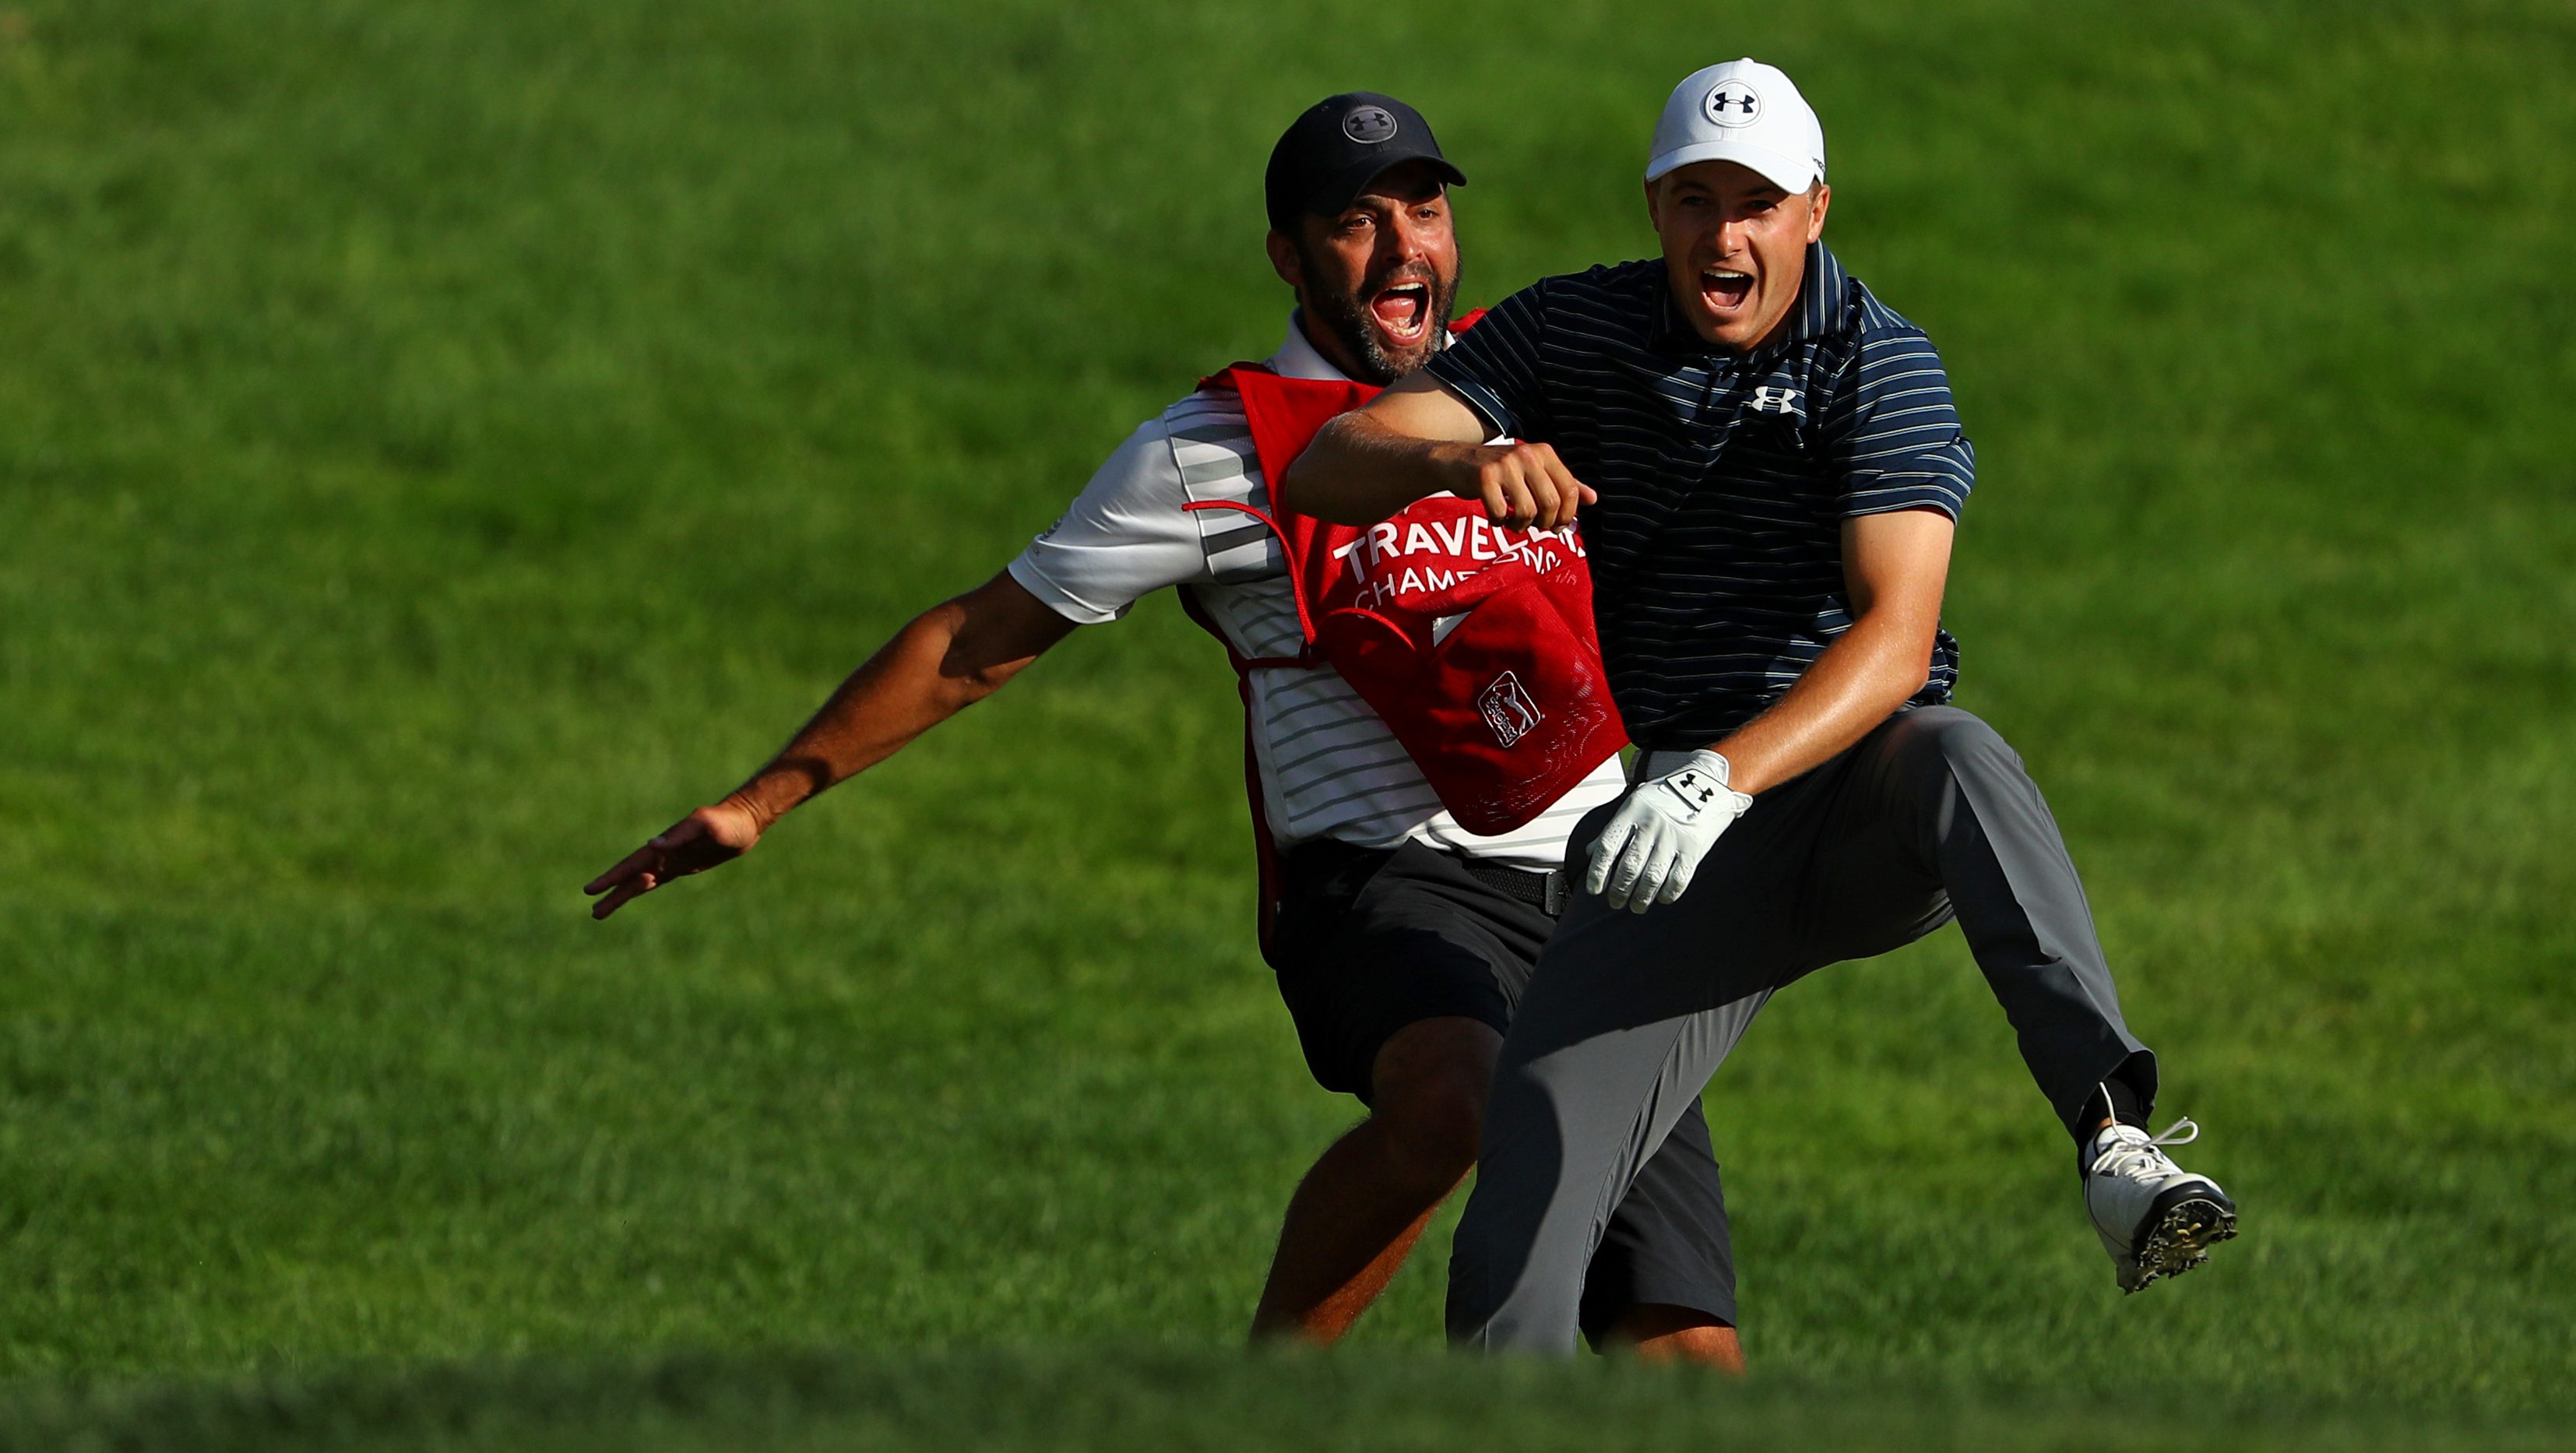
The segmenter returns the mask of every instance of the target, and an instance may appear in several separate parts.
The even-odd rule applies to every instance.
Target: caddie
[[[2074,1137],[2088,1213],[2126,1291],[2195,1265],[2235,1228],[2235,1207],[2213,1180],[2181,1171],[2162,1149],[2197,1134],[2188,1121],[2150,1137],[2158,1064],[2126,1024],[2076,873],[2045,801],[2004,739],[1950,700],[1961,658],[1939,618],[1955,527],[1973,480],[1973,454],[1932,343],[1849,274],[1821,241],[1830,200],[1821,124],[1786,74],[1747,58],[1697,71],[1671,92],[1650,145],[1644,196],[1662,256],[1543,280],[1510,297],[1422,371],[1327,426],[1282,483],[1287,506],[1326,519],[1362,524],[1438,491],[1484,500],[1493,519],[1548,528],[1581,515],[1610,687],[1640,752],[1622,802],[1591,812],[1574,835],[1587,883],[1548,946],[1501,1054],[1476,1186],[1457,1237],[1448,1304],[1452,1337],[1475,1346],[1554,1352],[1570,1347],[1588,1258],[1621,1191],[1697,1103],[1703,1086],[1771,995],[1817,967],[1892,950],[1956,918],[2051,1109]]]
[[[1474,1164],[1491,1071],[1516,1001],[1565,897],[1565,839],[1583,813],[1616,800],[1624,785],[1615,756],[1519,827],[1486,837],[1462,829],[1381,719],[1330,666],[1275,663],[1298,653],[1301,618],[1278,536],[1240,511],[1268,509],[1269,492],[1240,393],[1204,385],[1141,426],[1101,467],[1063,516],[986,584],[918,616],[852,674],[780,753],[735,791],[662,832],[587,886],[603,919],[639,895],[747,852],[779,817],[996,689],[1078,626],[1113,622],[1150,591],[1173,586],[1246,668],[1243,681],[1256,826],[1265,833],[1264,946],[1315,1079],[1368,1105],[1370,1115],[1324,1152],[1293,1195],[1253,1325],[1255,1337],[1340,1338],[1400,1266],[1433,1211]],[[1280,137],[1267,167],[1268,257],[1297,304],[1265,376],[1384,385],[1413,373],[1447,344],[1460,268],[1447,191],[1464,181],[1415,110],[1385,95],[1349,92],[1312,106]],[[1740,1367],[1724,1196],[1705,1125],[1694,1108],[1678,1118],[1597,1237],[1578,1323],[1598,1344],[1634,1346],[1642,1355]]]

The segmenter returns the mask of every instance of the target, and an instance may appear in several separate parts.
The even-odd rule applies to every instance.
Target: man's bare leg
[[[1374,1112],[1330,1147],[1303,1179],[1288,1206],[1278,1247],[1252,1326],[1253,1340],[1300,1339],[1323,1345],[1338,1341],[1399,1270],[1432,1214],[1475,1164],[1481,1116],[1501,1036],[1479,1019],[1444,1016],[1407,1025],[1382,1046],[1373,1065]]]
[[[1608,1329],[1603,1339],[1603,1352],[1624,1351],[1647,1363],[1692,1364],[1740,1376],[1746,1370],[1737,1329],[1693,1308],[1666,1305],[1641,1304],[1632,1308]]]

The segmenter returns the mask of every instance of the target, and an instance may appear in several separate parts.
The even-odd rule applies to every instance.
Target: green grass
[[[875,1358],[788,1352],[755,1359],[683,1356],[643,1361],[347,1372],[324,1380],[52,1393],[0,1409],[0,1448],[62,1453],[150,1450],[366,1453],[567,1452],[670,1453],[868,1449],[1125,1450],[1147,1447],[1268,1450],[1326,1446],[1427,1453],[1470,1447],[1506,1452],[1599,1446],[1609,1428],[1627,1445],[1793,1450],[1882,1446],[1933,1453],[2159,1453],[2177,1446],[2291,1450],[2453,1449],[2492,1453],[2565,1447],[2563,1431],[2541,1420],[2450,1406],[2401,1410],[2218,1397],[2171,1405],[2134,1397],[1938,1381],[1847,1383],[1779,1376],[1748,1385],[1627,1365],[1483,1367],[1425,1356],[1253,1358],[1206,1350],[1115,1346],[1081,1351],[998,1350]]]
[[[1982,463],[1948,611],[1967,653],[1961,699],[2015,738],[2068,827],[2131,1010],[2248,1222],[2215,1268],[2124,1302],[2081,1221],[2054,1131],[1956,938],[1812,978],[1774,1006],[1709,1096],[1736,1222],[1760,1417],[1879,1416],[1875,1385],[2012,1388],[1985,1426],[2061,1427],[2052,1395],[2418,1409],[2352,1425],[2430,1433],[2452,1415],[2564,1416],[2576,1309],[2576,857],[2576,517],[2570,495],[2576,22],[2563,5],[1824,6],[1737,15],[1669,5],[963,6],[0,0],[0,1252],[0,1426],[139,1427],[156,1395],[233,1408],[226,1386],[399,1387],[414,1363],[541,1369],[433,1376],[428,1398],[527,1400],[668,1349],[711,1349],[756,1401],[787,1350],[827,1346],[818,1440],[884,1388],[1014,1386],[1001,1421],[1083,1382],[1083,1347],[1166,1349],[1174,1398],[1222,1384],[1289,1187],[1355,1108],[1313,1089],[1252,942],[1237,719],[1224,663],[1165,600],[1069,642],[1000,699],[786,825],[754,859],[593,926],[575,889],[644,834],[731,784],[903,618],[997,569],[1132,426],[1212,367],[1274,346],[1287,302],[1259,258],[1258,169],[1283,120],[1327,90],[1375,85],[1417,102],[1474,180],[1458,201],[1473,298],[1648,246],[1633,177],[1654,104],[1688,66],[1752,51],[1798,75],[1829,124],[1840,255],[1943,345]],[[1339,1365],[1244,1372],[1247,1419],[1305,1397],[1378,1408],[1412,1389],[1536,1429],[1554,1384],[1487,1385],[1435,1347],[1444,1225]],[[1701,1392],[1582,1374],[1678,1421]]]

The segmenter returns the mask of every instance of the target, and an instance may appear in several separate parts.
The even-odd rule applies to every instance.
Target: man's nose
[[[1381,259],[1388,263],[1408,263],[1426,260],[1429,255],[1429,224],[1407,217],[1401,217],[1395,226],[1381,230]]]

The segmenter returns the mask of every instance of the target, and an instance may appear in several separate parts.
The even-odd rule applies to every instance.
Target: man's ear
[[[1274,229],[1267,234],[1265,245],[1276,275],[1293,290],[1302,290],[1302,260],[1294,240],[1283,233]]]
[[[1831,191],[1830,186],[1820,181],[1815,184],[1812,194],[1812,210],[1807,241],[1813,243],[1820,239],[1830,201]]]
[[[1649,180],[1643,183],[1649,221],[1652,229],[1660,234],[1660,189],[1658,181]]]

